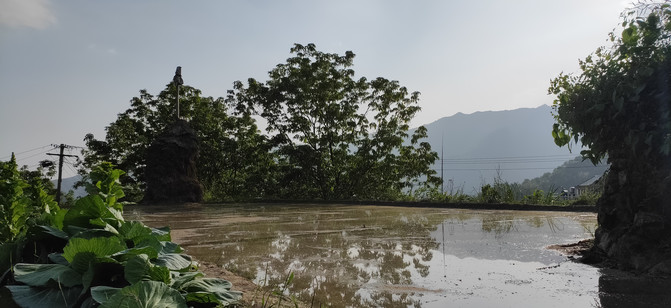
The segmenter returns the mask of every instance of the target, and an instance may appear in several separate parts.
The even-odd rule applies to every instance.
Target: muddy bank
[[[593,266],[600,268],[601,274],[598,281],[599,299],[599,307],[606,308],[642,308],[667,307],[671,306],[671,277],[646,274],[637,274],[615,269],[613,264],[605,263],[598,263]],[[556,250],[563,254],[568,256],[578,262],[584,262],[589,264],[593,257],[590,256],[594,243],[594,239],[590,239],[577,242],[577,243],[553,245],[546,247],[549,249]]]
[[[596,213],[597,208],[593,205],[543,205],[527,204],[505,203],[489,204],[491,203],[447,203],[416,201],[347,201],[297,200],[259,200],[257,201],[236,202],[188,203],[179,203],[155,205],[140,205],[144,208],[145,206],[159,210],[163,207],[171,208],[178,207],[191,207],[204,206],[223,205],[222,206],[247,204],[251,205],[278,206],[286,206],[287,204],[306,205],[329,206],[343,206],[347,205],[366,206],[387,206],[417,208],[456,209],[489,210],[506,210],[529,211],[548,211],[571,212],[581,212]]]

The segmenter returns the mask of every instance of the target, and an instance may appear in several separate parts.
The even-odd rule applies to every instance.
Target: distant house
[[[566,200],[578,198],[580,196],[587,193],[597,193],[602,190],[602,184],[601,180],[603,175],[596,175],[588,180],[576,186],[565,189],[559,194],[560,198]]]
[[[584,182],[575,187],[575,197],[578,197],[583,194],[588,193],[594,193],[600,191],[601,187],[601,181],[602,175],[596,175]]]

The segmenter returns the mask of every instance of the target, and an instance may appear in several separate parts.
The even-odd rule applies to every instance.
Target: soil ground
[[[586,239],[575,243],[559,245],[552,245],[547,247],[547,249],[556,250],[563,254],[572,258],[583,256],[590,250],[593,245],[594,241],[593,239]]]

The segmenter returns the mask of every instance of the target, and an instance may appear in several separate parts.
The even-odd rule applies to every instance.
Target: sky
[[[296,43],[314,43],[320,51],[342,54],[352,50],[356,55],[353,68],[358,77],[395,79],[410,91],[419,91],[421,111],[412,122],[414,127],[459,113],[506,110],[552,104],[553,98],[547,94],[550,80],[563,72],[578,72],[578,61],[607,43],[608,34],[620,23],[620,13],[631,3],[619,0],[573,0],[551,1],[527,0],[434,1],[360,0],[211,1],[133,0],[101,1],[69,0],[0,0],[0,160],[8,160],[12,152],[17,153],[18,163],[34,167],[37,161],[50,158],[46,153],[56,153],[51,144],[64,144],[82,147],[86,133],[92,133],[99,139],[104,138],[105,128],[130,106],[129,102],[143,88],[156,95],[172,80],[176,66],[181,66],[185,84],[201,89],[204,96],[223,97],[237,79],[244,81],[251,77],[264,81],[268,80],[267,72],[291,56],[289,50]],[[68,165],[63,176],[73,175],[75,170]],[[65,153],[78,154],[78,149],[68,149]]]

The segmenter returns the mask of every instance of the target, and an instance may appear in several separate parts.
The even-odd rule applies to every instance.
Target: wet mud
[[[609,284],[604,277],[618,277],[611,272],[607,275],[600,269],[571,261],[571,245],[593,237],[597,216],[589,212],[477,210],[383,206],[304,204],[231,204],[225,205],[191,205],[168,208],[146,207],[127,207],[127,215],[153,226],[171,226],[174,241],[180,243],[189,253],[208,266],[216,276],[217,268],[248,280],[237,282],[248,294],[254,292],[248,282],[273,287],[281,286],[291,272],[295,277],[285,292],[312,306],[355,307],[443,307],[449,303],[451,307],[629,307],[616,305],[614,298],[636,298],[631,295],[605,290]]]

